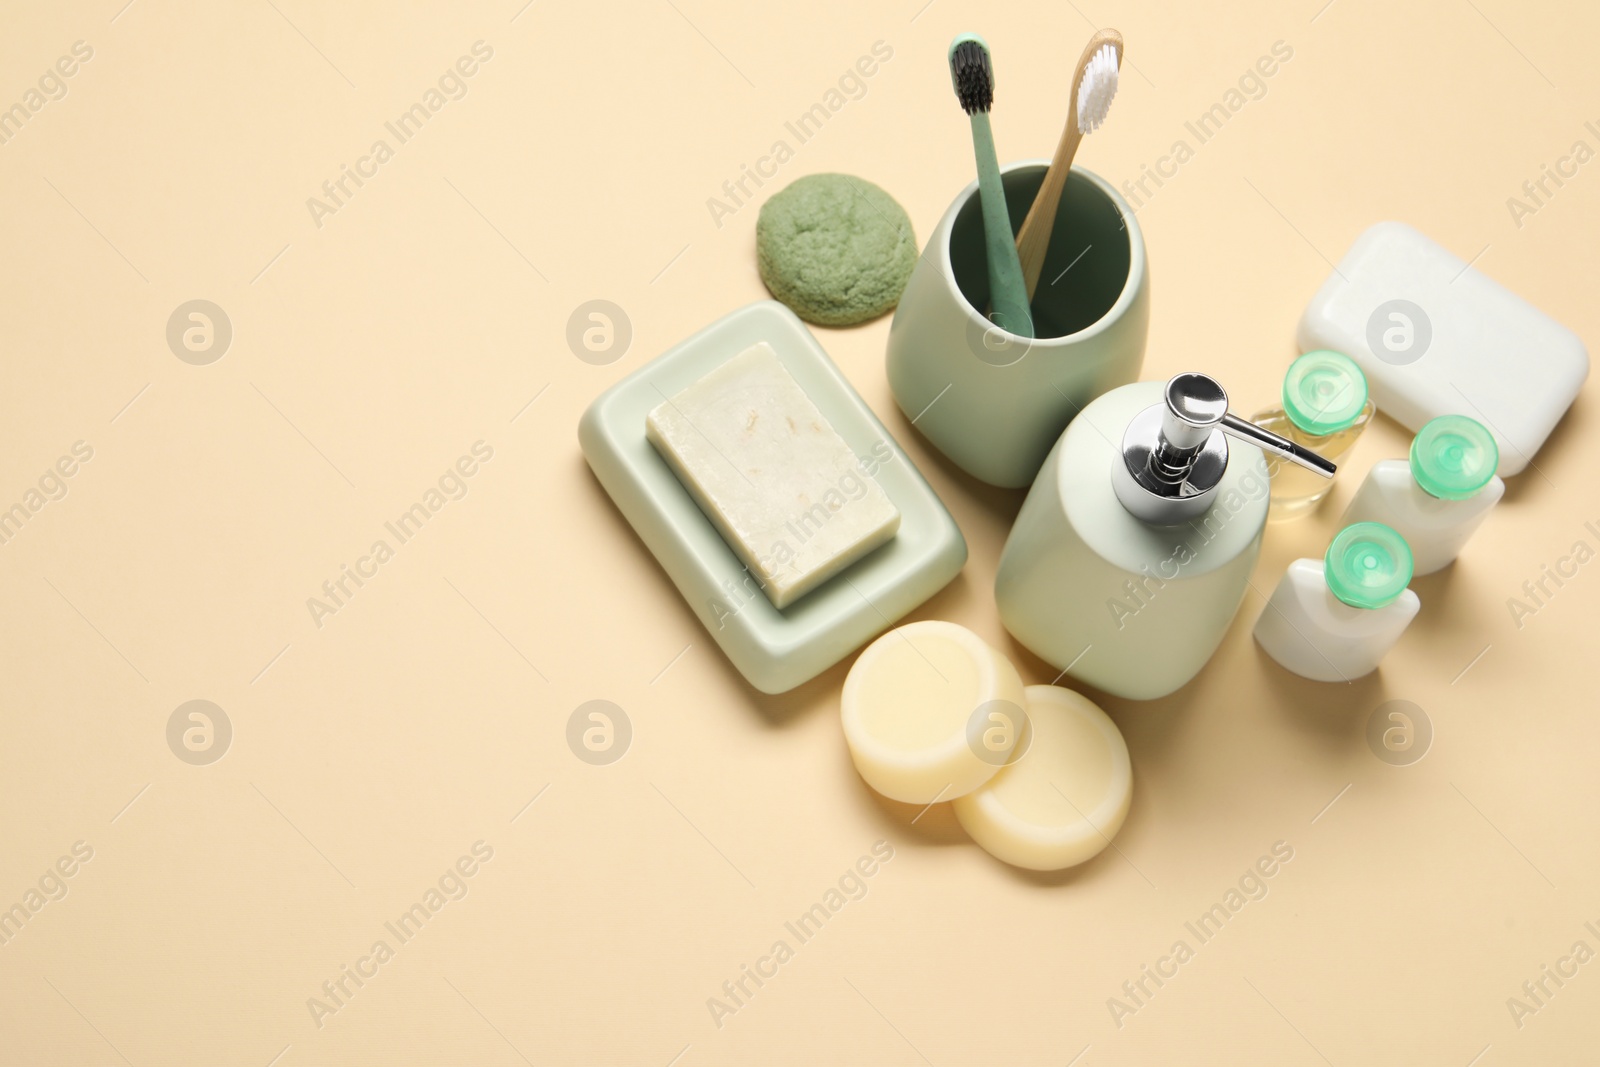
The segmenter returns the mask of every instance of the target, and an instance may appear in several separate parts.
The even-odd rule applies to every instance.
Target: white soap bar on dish
[[[1523,471],[1578,394],[1589,370],[1586,346],[1575,333],[1411,227],[1394,221],[1373,225],[1360,236],[1302,314],[1297,338],[1301,351],[1328,348],[1350,355],[1366,374],[1376,407],[1414,432],[1440,415],[1459,414],[1474,418],[1492,431],[1499,449],[1498,475],[1508,477]]]
[[[895,535],[901,519],[898,510],[780,361],[770,344],[753,345],[653,409],[647,417],[647,436],[730,546],[762,584],[769,599],[780,610]]]

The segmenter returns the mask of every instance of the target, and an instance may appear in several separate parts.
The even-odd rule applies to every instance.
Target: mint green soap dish
[[[672,348],[602,394],[588,407],[579,424],[580,446],[594,474],[733,664],[756,689],[779,694],[812,679],[888,628],[947,584],[963,567],[968,552],[961,531],[930,486],[795,314],[773,300],[742,307]],[[766,343],[897,508],[901,519],[895,536],[784,609],[776,609],[646,436],[646,417],[652,409],[752,345]]]

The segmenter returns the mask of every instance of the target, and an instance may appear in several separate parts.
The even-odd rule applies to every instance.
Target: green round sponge
[[[906,286],[918,254],[911,223],[904,209],[886,191],[860,178],[841,174],[820,174],[800,178],[769,199],[761,208],[757,224],[757,251],[760,276],[772,295],[808,322],[832,326],[852,325],[877,317],[895,306]]]

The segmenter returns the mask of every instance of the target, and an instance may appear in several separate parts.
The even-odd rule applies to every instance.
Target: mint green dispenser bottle
[[[1259,551],[1269,506],[1270,484],[1262,449],[1331,478],[1336,467],[1314,453],[1228,413],[1225,390],[1209,376],[1188,372],[1164,382],[1135,383],[1109,391],[1082,410],[1059,439],[1035,481],[1006,543],[996,579],[996,597],[1003,623],[1017,640],[1055,667],[1104,692],[1134,700],[1166,696],[1188,682],[1214,654],[1240,604]]]

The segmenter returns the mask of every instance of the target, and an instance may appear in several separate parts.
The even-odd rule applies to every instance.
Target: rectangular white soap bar
[[[1347,354],[1363,368],[1376,407],[1413,431],[1440,414],[1463,414],[1485,424],[1497,441],[1500,476],[1516,475],[1526,467],[1577,395],[1587,375],[1589,362],[1585,346],[1575,333],[1412,228],[1396,221],[1373,225],[1361,235],[1306,308],[1296,336],[1302,351],[1327,348]]]
[[[895,535],[901,519],[898,510],[778,359],[770,344],[756,343],[649,412],[646,435],[738,556],[762,582],[768,597],[780,610]]]

